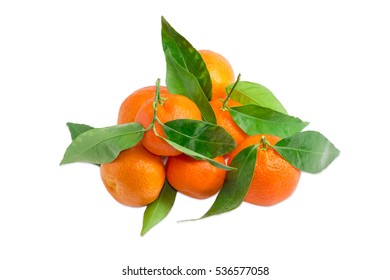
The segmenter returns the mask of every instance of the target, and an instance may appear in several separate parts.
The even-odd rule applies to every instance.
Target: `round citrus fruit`
[[[301,171],[294,167],[277,153],[273,148],[268,145],[265,146],[261,145],[258,147],[256,164],[253,178],[250,187],[244,201],[257,205],[268,206],[276,204],[286,199],[295,191],[300,177]],[[233,158],[243,149],[251,145],[260,143],[263,135],[255,135],[247,138],[237,147],[232,151],[228,163],[229,165]],[[279,137],[268,135],[264,135],[265,139],[272,145],[276,144],[280,139]]]
[[[166,164],[166,169],[167,179],[173,188],[182,193],[191,197],[201,199],[207,198],[217,193],[222,187],[225,179],[226,171],[218,168],[212,165],[208,162],[204,160],[197,160],[183,154],[173,157],[169,157]],[[225,165],[224,157],[221,156],[214,158],[214,160]]]
[[[163,163],[160,157],[152,154],[145,149],[141,144],[122,151],[114,161],[105,164],[101,164],[100,171],[102,180],[106,188],[113,198],[123,205],[137,207],[148,205],[158,197],[165,181],[165,172]]]
[[[155,97],[156,91],[156,86],[150,86],[142,88],[137,90],[131,94],[122,102],[118,115],[117,124],[123,124],[133,122],[135,121],[135,117],[140,108],[146,101]],[[169,92],[165,86],[160,86],[160,92],[165,94]]]
[[[163,123],[173,120],[180,119],[188,119],[201,120],[202,118],[201,114],[195,103],[188,98],[184,96],[176,94],[164,93],[166,94],[161,94],[161,102],[157,102],[157,119]],[[150,129],[143,135],[142,143],[147,150],[157,155],[164,156],[173,156],[178,155],[181,153],[155,134],[154,130]],[[154,100],[148,100],[140,109],[136,116],[135,121],[141,124],[144,128],[148,128],[153,121],[154,111],[153,104]],[[157,134],[163,137],[166,137],[161,125],[156,121],[154,124]]]
[[[229,62],[226,58],[219,54],[215,52],[208,50],[198,50],[203,59],[209,72],[211,78],[212,84],[212,99],[224,98],[226,95],[225,87],[235,82],[235,77],[233,69]]]
[[[215,99],[210,102],[210,106],[211,105],[214,112],[217,120],[217,124],[222,127],[233,137],[235,141],[237,146],[247,137],[247,135],[234,121],[230,113],[227,109],[223,108],[223,101],[220,100],[222,99]],[[239,102],[229,99],[226,105],[229,107],[240,106],[242,105]]]

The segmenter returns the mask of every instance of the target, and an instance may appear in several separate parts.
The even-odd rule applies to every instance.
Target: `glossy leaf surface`
[[[167,180],[166,181],[159,196],[155,201],[148,205],[144,212],[143,221],[143,226],[141,232],[141,236],[145,235],[149,230],[155,226],[160,222],[167,216],[174,204],[176,196],[176,190],[171,187]]]
[[[159,136],[160,138],[164,140],[173,147],[177,150],[181,152],[198,160],[204,160],[208,161],[212,165],[222,169],[230,171],[236,169],[229,166],[222,164],[221,163],[214,160],[213,159],[196,152],[177,143],[173,141],[163,137]],[[164,130],[166,129],[163,124]]]
[[[275,144],[274,149],[289,162],[298,169],[311,173],[318,173],[325,169],[339,154],[340,152],[327,138],[320,133],[315,131],[304,131],[306,132],[301,132],[281,140]]]
[[[244,105],[249,104],[254,104],[259,105],[263,107],[269,108],[282,113],[287,114],[286,110],[281,103],[268,88],[256,83],[245,81],[241,81],[237,83],[237,84],[230,98],[239,102]],[[232,85],[231,84],[228,88],[229,91],[232,87]]]
[[[309,124],[308,122],[304,122],[297,118],[275,111],[271,109],[252,104],[229,108],[230,113],[235,122],[249,135],[264,134],[269,134],[281,137],[285,137],[296,133],[300,131]]]
[[[94,128],[88,125],[82,124],[72,123],[68,122],[70,123],[67,123],[68,128],[71,134],[72,141],[73,140],[78,136],[83,133],[91,129],[93,129]]]
[[[231,166],[237,169],[226,174],[226,178],[224,184],[212,206],[202,217],[203,218],[224,213],[235,209],[242,203],[248,191],[253,178],[256,162],[258,145],[251,145],[238,153],[231,162]]]
[[[96,128],[88,130],[76,137],[68,147],[60,164],[64,164],[76,162],[85,162],[98,164],[111,162],[117,157],[122,150],[129,148],[137,144],[142,139],[144,132],[144,128],[137,122],[102,128]]]
[[[205,122],[196,120],[184,119],[178,119],[165,123],[163,127],[168,139],[184,147],[210,158],[214,158],[218,156],[224,155],[232,151],[236,145],[234,140],[230,134],[222,127]]]
[[[180,34],[170,25],[164,17],[162,17],[162,41],[164,53],[168,49],[175,60],[178,64],[187,70],[196,77],[197,80],[204,93],[209,100],[211,99],[211,86],[212,88],[211,79],[207,67],[198,51]]]
[[[181,66],[173,57],[169,49],[165,50],[165,55],[167,67],[166,80],[168,90],[172,93],[180,94],[185,96],[192,100],[198,107],[201,113],[204,120],[211,123],[216,124],[216,118],[208,99],[200,86],[198,81],[195,76],[186,69]]]

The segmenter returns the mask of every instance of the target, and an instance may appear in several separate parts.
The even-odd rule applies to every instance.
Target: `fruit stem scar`
[[[227,104],[227,103],[231,96],[236,86],[240,80],[241,74],[238,74],[237,78],[234,84],[231,89],[226,98],[223,102],[222,109],[224,111],[228,109]]]

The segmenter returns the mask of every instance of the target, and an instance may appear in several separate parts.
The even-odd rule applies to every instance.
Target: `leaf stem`
[[[227,96],[225,100],[223,100],[222,109],[223,110],[225,110],[229,109],[227,107],[227,103],[231,96],[235,88],[240,80],[241,74],[238,74],[237,78],[235,82]]]

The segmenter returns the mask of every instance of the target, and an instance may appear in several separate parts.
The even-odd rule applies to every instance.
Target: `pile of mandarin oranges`
[[[210,164],[208,161],[195,159],[177,150],[157,135],[165,136],[161,123],[155,123],[153,128],[146,131],[141,141],[133,147],[122,151],[116,159],[109,163],[101,164],[100,171],[102,180],[106,188],[115,200],[127,206],[138,207],[149,205],[158,198],[166,180],[178,192],[196,199],[204,199],[217,194],[224,184],[227,171]],[[122,124],[137,122],[145,128],[150,127],[156,111],[158,120],[163,123],[178,119],[185,119],[202,120],[202,116],[196,104],[188,98],[182,95],[170,93],[165,86],[159,86],[160,98],[155,111],[154,104],[157,86],[146,86],[135,91],[128,96],[120,106],[117,123]],[[214,112],[218,125],[222,127],[232,136],[236,143],[236,148],[227,155],[217,157],[212,160],[220,163],[229,165],[235,156],[242,150],[249,146],[260,142],[264,135],[258,135],[248,136],[234,121],[224,104],[230,107],[241,106],[239,102],[229,99],[226,88],[235,82],[236,77],[232,67],[228,60],[218,53],[208,50],[198,50],[205,63],[210,75],[212,84],[212,97],[209,102]],[[245,201],[256,205],[269,206],[279,203],[289,197],[295,190],[299,180],[301,171],[294,167],[269,146],[266,150],[259,145],[257,155],[254,173]],[[271,135],[266,135],[267,140],[272,146],[281,138]]]

